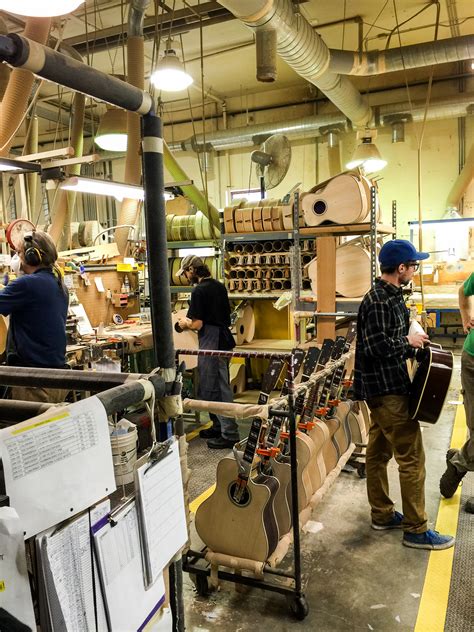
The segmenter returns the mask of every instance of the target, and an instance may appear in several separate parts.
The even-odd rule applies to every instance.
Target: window
[[[257,189],[237,189],[231,190],[227,192],[228,205],[232,205],[233,202],[245,198],[249,202],[259,202],[261,199],[261,193],[259,188]]]

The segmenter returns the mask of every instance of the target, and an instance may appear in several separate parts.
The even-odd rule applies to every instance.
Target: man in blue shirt
[[[0,314],[10,316],[7,346],[7,364],[13,366],[48,368],[64,368],[66,347],[66,323],[68,304],[68,294],[62,280],[62,276],[56,264],[57,250],[50,236],[44,232],[37,231],[26,234],[18,251],[23,275],[10,283],[0,293]],[[32,401],[62,401],[65,394],[57,389],[32,388],[16,387],[12,389],[12,398]]]

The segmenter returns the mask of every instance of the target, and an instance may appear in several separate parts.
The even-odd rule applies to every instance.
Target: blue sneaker
[[[417,534],[408,532],[405,532],[403,538],[403,545],[413,548],[433,550],[442,550],[447,549],[453,546],[455,542],[455,537],[448,535],[442,535],[438,532],[433,530],[428,530],[425,532]]]
[[[388,522],[380,524],[373,521],[372,520],[371,527],[376,530],[380,530],[401,529],[402,527],[403,516],[400,512],[394,511],[392,518]]]

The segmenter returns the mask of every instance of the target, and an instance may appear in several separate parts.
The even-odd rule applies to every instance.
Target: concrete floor
[[[283,596],[254,589],[237,592],[233,584],[223,582],[219,591],[206,598],[198,596],[189,576],[185,573],[186,630],[214,631],[221,630],[240,632],[268,626],[274,632],[285,632],[290,629],[313,630],[320,632],[346,632],[367,630],[408,632],[414,630],[429,555],[428,551],[413,550],[401,545],[401,531],[376,532],[370,528],[370,517],[364,482],[355,474],[342,472],[313,514],[309,525],[314,532],[302,534],[302,561],[306,594],[311,612],[303,622],[292,617]],[[430,528],[435,523],[440,497],[438,487],[439,478],[445,468],[445,454],[450,442],[452,426],[457,406],[451,402],[459,400],[459,374],[460,356],[456,351],[453,381],[442,416],[436,425],[423,428],[423,436],[427,460],[426,503]],[[393,460],[389,467],[392,496],[401,511],[397,466]]]

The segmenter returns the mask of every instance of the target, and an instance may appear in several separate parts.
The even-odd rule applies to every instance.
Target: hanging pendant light
[[[168,40],[163,56],[158,64],[157,68],[152,74],[150,78],[151,83],[157,88],[166,92],[176,92],[184,90],[193,83],[193,78],[184,69],[183,64],[179,58],[176,51],[172,46],[172,42]]]
[[[6,11],[15,14],[30,17],[52,17],[64,15],[70,13],[78,8],[86,0],[49,0],[41,2],[41,0],[0,0],[0,10]]]
[[[349,169],[362,168],[366,174],[377,172],[381,170],[387,165],[387,161],[383,159],[377,147],[374,142],[376,134],[374,130],[366,130],[361,133],[361,143],[357,146],[351,160],[345,165]]]
[[[125,152],[127,148],[127,112],[122,109],[109,107],[101,118],[94,142],[102,149],[108,151]]]

